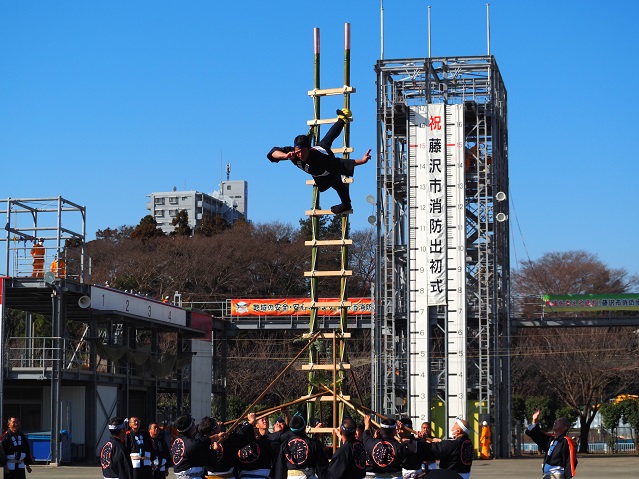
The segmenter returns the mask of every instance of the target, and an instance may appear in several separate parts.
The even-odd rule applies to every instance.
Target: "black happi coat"
[[[100,453],[100,460],[103,477],[108,478],[129,479],[133,479],[133,470],[130,455],[124,444],[117,437],[111,437],[103,446]]]
[[[553,435],[547,434],[542,431],[537,423],[531,428],[526,430],[525,434],[529,436],[543,451],[549,451],[552,443],[556,440],[557,442],[550,455],[547,452],[544,457],[544,465],[563,467],[565,479],[570,479],[576,475],[577,460],[575,446],[571,439],[564,434],[557,437]]]
[[[453,440],[444,440],[440,442],[418,442],[417,450],[419,455],[425,460],[439,459],[439,469],[450,469],[458,473],[468,473],[471,469],[473,458],[475,454],[472,442],[466,434],[465,433]]]
[[[327,479],[360,479],[365,477],[366,473],[366,452],[363,443],[353,438],[348,440],[337,449],[332,458],[327,470]]]
[[[180,433],[171,446],[171,459],[174,465],[174,472],[184,472],[194,467],[213,468],[216,462],[216,456],[211,448],[210,438],[206,436],[197,438],[190,437],[189,435]]]
[[[396,439],[382,437],[374,439],[369,430],[364,430],[364,444],[370,465],[370,470],[374,473],[378,473],[401,474],[403,464],[408,452],[406,445],[399,443]]]
[[[325,453],[323,445],[316,439],[310,438],[302,432],[288,431],[281,436],[282,443],[278,455],[273,468],[272,475],[272,479],[286,479],[289,470],[300,470],[313,468],[319,479],[325,479],[325,473],[328,466],[328,459]]]

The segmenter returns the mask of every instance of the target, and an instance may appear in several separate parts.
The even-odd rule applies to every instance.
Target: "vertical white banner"
[[[443,104],[430,104],[428,108],[428,124],[426,130],[426,152],[428,160],[426,170],[427,177],[426,192],[426,202],[423,206],[427,213],[427,233],[428,237],[427,254],[428,281],[427,286],[428,306],[447,305],[446,284],[446,178],[445,161],[445,110]]]
[[[408,347],[409,359],[408,365],[409,383],[408,399],[409,413],[415,425],[430,419],[430,399],[429,395],[430,373],[429,329],[428,318],[428,291],[429,271],[428,266],[429,256],[428,252],[429,246],[428,183],[429,179],[428,168],[429,162],[427,133],[429,122],[429,105],[411,107],[409,116],[408,197],[409,235],[408,239],[409,285],[408,289],[409,303]]]

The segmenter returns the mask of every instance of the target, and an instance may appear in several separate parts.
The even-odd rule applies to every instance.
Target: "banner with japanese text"
[[[283,299],[231,299],[231,316],[306,316],[310,315],[311,309],[305,306],[309,304],[310,299],[306,298],[287,298]],[[348,308],[348,315],[371,315],[372,307],[372,303],[371,298],[349,298],[348,301],[352,304]],[[318,314],[325,316],[340,316],[340,307],[328,306],[330,307],[319,307]],[[327,299],[323,301],[329,301],[334,303],[337,299]],[[319,303],[323,302],[320,298]]]
[[[544,307],[547,312],[567,312],[590,311],[635,311],[639,310],[639,294],[585,294],[581,295],[543,295]]]
[[[447,305],[446,270],[447,266],[446,255],[447,240],[446,231],[446,191],[445,148],[445,110],[443,104],[431,104],[428,111],[429,115],[426,131],[426,144],[427,164],[425,170],[427,177],[426,197],[427,201],[421,219],[425,224],[428,241],[427,250],[428,284],[427,290],[428,306]]]

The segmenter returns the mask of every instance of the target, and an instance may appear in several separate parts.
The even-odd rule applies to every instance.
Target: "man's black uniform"
[[[295,157],[290,160],[296,166],[312,176],[320,192],[333,188],[337,192],[342,204],[345,208],[350,209],[351,203],[348,184],[343,183],[342,176],[354,176],[355,160],[340,158],[336,157],[331,150],[332,143],[339,135],[345,124],[342,119],[338,119],[319,143],[310,149],[308,156],[305,161]],[[271,162],[279,162],[280,160],[272,156],[275,151],[280,151],[284,153],[295,151],[294,145],[284,147],[275,147],[266,155]]]
[[[402,476],[402,465],[407,455],[408,451],[406,445],[400,443],[393,437],[387,437],[373,438],[370,429],[364,431],[363,441],[368,458],[371,472],[376,475],[383,475],[386,477],[398,477]]]
[[[538,424],[532,424],[525,432],[539,447],[542,450],[547,452],[544,456],[543,471],[544,477],[563,477],[566,479],[570,479],[576,474],[577,460],[575,447],[571,439],[564,434],[557,436],[547,434],[541,430]],[[554,471],[555,476],[551,475]]]
[[[102,469],[102,474],[105,479],[113,478],[114,479],[133,479],[133,470],[129,452],[121,441],[115,437],[111,437],[103,446],[100,453],[100,461]]]
[[[185,433],[180,433],[171,446],[171,459],[174,465],[174,472],[177,478],[202,478],[205,472],[205,468],[213,468],[215,465],[215,455],[211,448],[211,443],[209,437],[192,438],[186,431]]]
[[[256,433],[256,437],[237,452],[236,461],[234,472],[236,477],[242,479],[255,479],[268,477],[277,455],[272,443],[267,436]]]
[[[365,477],[366,473],[366,452],[363,443],[353,438],[350,438],[341,445],[334,454],[328,467],[327,472],[327,479],[360,479]]]
[[[208,475],[226,478],[231,477],[236,461],[238,451],[254,439],[254,429],[253,425],[246,423],[231,433],[224,439],[218,443],[218,448],[216,452],[216,463],[214,468],[208,468],[209,473]]]
[[[129,452],[134,471],[133,474],[134,479],[151,479],[152,475],[151,459],[152,455],[152,450],[151,439],[148,432],[139,430],[137,433],[132,430],[126,432],[125,446]]]
[[[472,442],[469,438],[467,434],[463,434],[455,439],[438,442],[425,442],[419,441],[417,444],[417,450],[422,460],[426,460],[439,459],[439,469],[451,469],[461,475],[469,475],[475,453]]]
[[[317,440],[306,436],[303,429],[296,431],[288,431],[281,436],[282,443],[273,470],[272,479],[285,479],[288,477],[300,477],[324,479],[326,470],[328,465],[328,459],[325,453],[323,445]]]
[[[165,440],[160,435],[156,438],[150,438],[151,441],[152,455],[151,459],[152,463],[152,479],[163,479],[166,475],[168,468],[171,464],[170,449]]]
[[[9,428],[3,435],[0,441],[1,450],[0,453],[0,462],[4,467],[4,478],[13,479],[23,479],[26,477],[25,470],[25,466],[33,464],[33,459],[31,455],[27,437],[20,431],[13,432]]]

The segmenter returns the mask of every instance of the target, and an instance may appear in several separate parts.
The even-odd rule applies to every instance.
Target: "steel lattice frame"
[[[419,394],[446,402],[449,419],[447,396],[451,355],[447,345],[447,319],[449,306],[428,306],[427,323],[420,326],[426,330],[429,374],[420,391],[411,391],[410,379],[415,330],[410,321],[412,304],[410,292],[419,286],[411,282],[411,229],[428,220],[428,214],[409,214],[411,188],[410,161],[410,109],[431,104],[462,105],[464,144],[466,154],[464,172],[465,252],[462,256],[466,303],[464,308],[466,331],[465,350],[458,353],[465,355],[467,400],[479,403],[479,420],[490,417],[493,422],[494,446],[497,457],[507,457],[510,453],[509,304],[509,266],[507,114],[507,94],[496,63],[492,56],[415,59],[384,60],[377,62],[377,197],[377,248],[375,300],[375,323],[373,339],[373,409],[390,414],[406,414],[417,417],[415,411],[410,411],[412,397]]]

